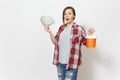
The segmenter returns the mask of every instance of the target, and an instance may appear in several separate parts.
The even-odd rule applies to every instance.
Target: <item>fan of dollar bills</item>
[[[46,25],[50,26],[54,23],[54,19],[49,16],[43,16],[39,18],[41,19],[40,20],[42,24],[42,25]]]

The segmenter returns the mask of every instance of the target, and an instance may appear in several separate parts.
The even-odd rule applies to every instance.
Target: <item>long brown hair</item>
[[[64,20],[64,16],[65,12],[67,9],[71,9],[74,15],[74,18],[72,19],[75,19],[76,13],[75,14],[75,9],[73,7],[69,6],[68,6],[64,8],[62,16],[63,24],[65,24]]]

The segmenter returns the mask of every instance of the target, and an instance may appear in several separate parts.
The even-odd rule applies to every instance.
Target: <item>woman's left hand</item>
[[[92,35],[95,31],[95,30],[92,26],[90,29],[89,27],[88,34],[88,35]]]

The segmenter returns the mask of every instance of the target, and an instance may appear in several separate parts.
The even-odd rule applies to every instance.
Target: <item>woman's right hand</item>
[[[51,33],[51,31],[48,25],[44,25],[44,30],[48,32],[49,33]]]

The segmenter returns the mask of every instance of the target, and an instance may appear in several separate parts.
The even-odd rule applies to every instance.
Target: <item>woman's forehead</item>
[[[65,13],[68,12],[73,12],[72,9],[67,9],[66,8]]]

